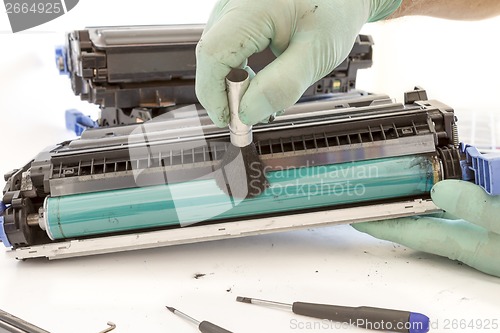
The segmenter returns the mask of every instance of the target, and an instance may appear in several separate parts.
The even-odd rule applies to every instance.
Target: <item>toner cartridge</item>
[[[0,236],[11,256],[20,259],[36,257],[60,258],[236,237],[340,223],[348,223],[437,212],[438,208],[430,201],[429,192],[433,185],[443,179],[462,178],[461,154],[458,142],[454,112],[450,107],[427,98],[425,91],[415,90],[406,94],[404,104],[394,102],[386,95],[374,95],[298,103],[271,123],[254,126],[254,141],[265,167],[270,186],[260,196],[251,199],[237,200],[226,195],[215,183],[217,166],[229,143],[229,130],[215,127],[201,107],[195,106],[176,109],[145,123],[87,130],[80,138],[47,148],[26,165],[6,175],[0,223]]]
[[[189,104],[197,103],[194,88],[194,81],[196,65],[195,48],[201,36],[204,25],[167,25],[156,26],[96,27],[75,31],[67,34],[66,46],[56,51],[57,64],[61,73],[69,74],[74,93],[82,99],[98,105],[102,109],[98,126],[112,126],[146,121],[169,110],[172,105]],[[332,72],[309,88],[302,97],[305,100],[327,94],[348,92],[355,87],[357,70],[371,67],[373,42],[370,36],[360,35],[347,59]],[[254,71],[258,72],[276,58],[269,49],[249,57],[249,64]]]

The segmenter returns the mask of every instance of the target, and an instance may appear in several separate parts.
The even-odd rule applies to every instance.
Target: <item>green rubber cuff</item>
[[[385,19],[386,18],[396,11],[401,5],[403,0],[401,0],[383,1],[386,3],[381,4],[382,0],[372,0],[372,8],[377,8],[371,14],[369,19],[368,22],[374,22]]]

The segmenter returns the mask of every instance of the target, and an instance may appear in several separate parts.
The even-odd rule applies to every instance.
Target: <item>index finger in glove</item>
[[[232,5],[230,1],[225,1],[223,8],[219,8],[214,12],[204,33],[197,46],[196,53],[197,60],[196,83],[196,94],[200,102],[204,106],[211,118],[218,127],[225,127],[229,121],[229,111],[225,83],[225,78],[232,68],[239,68],[244,67],[248,58],[253,54],[264,50],[269,44],[274,34],[270,19],[266,13],[260,13],[258,7],[250,5]]]

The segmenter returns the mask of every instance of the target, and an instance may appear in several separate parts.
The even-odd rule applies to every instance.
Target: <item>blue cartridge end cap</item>
[[[476,184],[480,186],[490,195],[500,195],[500,153],[481,154],[477,148],[463,143],[461,143],[460,149],[466,156],[466,160],[461,162],[461,166],[463,173],[463,180],[473,180]]]
[[[4,217],[2,216],[0,216],[0,240],[4,245],[6,247],[10,247],[12,246],[9,241],[5,232],[4,227]]]
[[[79,111],[75,109],[66,110],[65,116],[66,124],[66,128],[74,132],[77,136],[81,136],[81,135],[86,129],[98,127],[98,124],[89,117],[85,115]]]
[[[409,329],[409,333],[427,333],[430,329],[430,319],[426,316],[422,314],[418,313],[415,313],[411,312],[409,318],[410,327]]]
[[[12,246],[9,241],[4,229],[4,217],[2,216],[0,216],[0,240],[6,247],[10,247]],[[7,208],[5,204],[1,201],[0,202],[0,214],[4,214],[3,213]]]
[[[56,65],[59,71],[60,75],[68,75],[68,77],[70,73],[68,67],[66,55],[66,50],[65,46],[57,46],[55,50]]]

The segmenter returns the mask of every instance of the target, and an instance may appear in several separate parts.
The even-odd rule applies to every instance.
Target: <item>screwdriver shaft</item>
[[[265,306],[273,307],[282,309],[292,311],[293,305],[291,304],[282,303],[278,302],[264,300],[252,298],[244,297],[237,297],[237,301],[239,302]]]
[[[200,332],[203,333],[233,333],[229,331],[208,321],[204,321],[200,322],[184,313],[179,311],[172,307],[167,306],[167,309],[173,313],[197,325]]]
[[[182,318],[186,319],[186,320],[191,322],[199,326],[201,322],[195,319],[180,311],[174,308],[166,306],[168,310]]]

